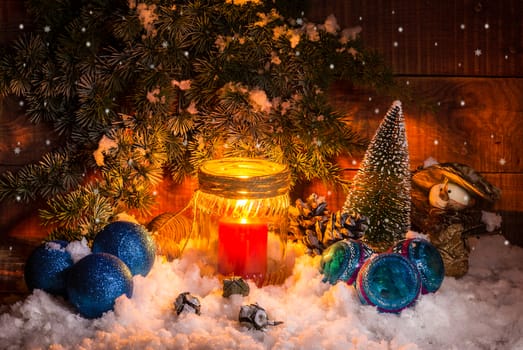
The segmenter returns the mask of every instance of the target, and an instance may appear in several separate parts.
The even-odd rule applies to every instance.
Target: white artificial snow
[[[105,165],[104,160],[104,154],[113,148],[117,148],[118,146],[117,142],[114,140],[105,135],[104,134],[100,140],[99,139],[98,149],[93,152],[93,156],[95,159],[97,165],[99,166],[103,166]]]
[[[265,112],[269,112],[272,106],[272,104],[269,100],[265,92],[265,91],[256,88],[256,89],[251,90],[249,94],[249,100],[250,104],[253,108],[256,111]]]
[[[331,14],[326,19],[324,25],[325,31],[332,34],[336,34],[340,29],[337,20],[335,16]]]
[[[59,244],[61,243],[50,241],[52,242],[49,242],[45,243],[45,248],[48,250],[54,250],[65,251],[65,247],[63,247]]]
[[[423,168],[427,168],[434,165],[439,164],[439,162],[435,159],[436,158],[430,157],[426,159],[423,164]]]
[[[152,4],[148,5],[144,3],[139,3],[137,6],[137,11],[140,21],[148,33],[151,34],[155,31],[153,23],[159,18],[156,12],[156,5]]]
[[[486,211],[482,211],[482,215],[481,220],[486,226],[486,229],[488,232],[492,232],[497,229],[501,228],[502,220],[502,216],[496,213]]]
[[[84,237],[81,241],[73,241],[68,244],[65,248],[65,249],[70,255],[74,264],[77,262],[87,255],[91,254],[91,250],[88,245],[87,241]]]
[[[222,298],[222,283],[214,276],[203,276],[198,263],[202,256],[195,250],[187,250],[180,259],[169,262],[159,256],[147,277],[135,276],[133,295],[130,299],[124,296],[118,299],[114,310],[95,320],[81,318],[64,299],[36,290],[22,302],[0,308],[0,349],[50,349],[54,350],[75,349],[316,349],[399,349],[403,350],[424,349],[428,350],[451,349],[459,350],[480,349],[523,349],[523,248],[504,245],[504,237],[497,235],[471,239],[470,271],[460,279],[446,277],[437,293],[422,295],[415,306],[405,310],[400,315],[380,313],[373,307],[361,304],[353,287],[340,283],[333,286],[321,282],[322,277],[318,270],[319,257],[299,256],[292,275],[281,285],[272,285],[260,288],[250,283],[250,294],[245,297],[234,295],[230,298]],[[270,327],[264,332],[243,328],[238,321],[240,306],[256,302],[267,311],[270,320],[283,321],[281,325]],[[201,315],[186,313],[177,316],[172,307],[177,295],[187,291],[201,300]]]

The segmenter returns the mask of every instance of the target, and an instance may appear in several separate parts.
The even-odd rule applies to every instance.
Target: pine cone
[[[310,255],[320,255],[328,247],[332,244],[338,241],[349,238],[356,239],[362,237],[368,226],[368,218],[358,214],[352,215],[348,213],[339,211],[332,213],[327,209],[327,204],[324,197],[317,196],[316,194],[311,194],[304,203],[300,198],[296,202],[296,206],[290,208],[289,213],[290,222],[289,227],[290,232],[289,237],[295,241],[302,242],[308,249]]]

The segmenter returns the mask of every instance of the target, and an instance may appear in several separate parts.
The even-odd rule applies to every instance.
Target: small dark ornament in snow
[[[183,312],[187,312],[194,313],[200,316],[201,304],[199,299],[188,292],[185,292],[178,295],[176,299],[174,304],[177,315],[179,315]]]
[[[265,310],[257,304],[251,304],[249,305],[245,305],[241,307],[239,315],[239,322],[250,329],[255,328],[253,329],[265,331],[267,326],[274,326],[284,323],[280,321],[272,321],[268,319],[268,316]]]
[[[250,289],[249,285],[240,277],[232,277],[223,280],[223,297],[230,297],[231,295],[238,294],[244,296],[249,295]]]

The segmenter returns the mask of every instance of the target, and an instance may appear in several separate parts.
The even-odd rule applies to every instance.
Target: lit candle
[[[289,193],[290,181],[290,171],[287,166],[264,160],[244,158],[227,158],[207,161],[200,166],[198,173],[199,188],[194,197],[194,219],[197,225],[192,225],[198,235],[213,252],[213,257],[217,257],[216,271],[221,275],[227,277],[236,276],[251,280],[260,286],[278,279],[281,274],[280,268],[276,271],[272,269],[275,264],[268,264],[268,246],[272,237],[276,237],[281,233],[280,238],[285,237],[286,223],[290,201]],[[267,235],[270,226],[271,236]]]
[[[224,275],[231,275],[257,279],[261,278],[266,274],[267,259],[268,226],[266,222],[257,219],[233,218],[226,217],[219,220],[218,227],[218,271]]]

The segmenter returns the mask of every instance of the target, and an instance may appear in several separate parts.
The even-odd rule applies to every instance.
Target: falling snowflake
[[[499,161],[499,164],[503,166],[504,165],[506,164],[506,160],[503,158],[502,157]]]
[[[476,57],[477,55],[478,57],[482,55],[482,50],[478,48],[478,50],[477,48],[474,52]]]
[[[18,146],[14,148],[14,152],[17,156],[18,155],[21,153],[21,148]]]

